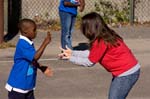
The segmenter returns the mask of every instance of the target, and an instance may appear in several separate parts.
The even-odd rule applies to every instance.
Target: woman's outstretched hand
[[[66,49],[60,48],[62,52],[62,53],[57,56],[61,59],[70,59],[72,52],[72,50],[66,46]]]

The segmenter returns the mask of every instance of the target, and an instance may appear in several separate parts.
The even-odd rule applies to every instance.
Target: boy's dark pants
[[[9,98],[7,99],[35,99],[34,96],[34,91],[33,90],[28,92],[29,93],[22,93],[16,92],[12,90],[11,92],[8,92],[8,96]]]

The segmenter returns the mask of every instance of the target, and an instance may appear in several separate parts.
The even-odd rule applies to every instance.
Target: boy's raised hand
[[[47,45],[48,44],[51,42],[51,34],[48,30],[47,35],[44,41]]]

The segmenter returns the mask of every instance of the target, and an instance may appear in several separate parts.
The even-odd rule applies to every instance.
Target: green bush
[[[103,16],[104,21],[109,24],[114,23],[118,23],[118,22],[120,23],[129,22],[129,0],[123,1],[121,2],[120,0],[121,4],[120,4],[121,6],[118,5],[116,1],[112,2],[107,0],[97,0],[99,1],[95,2],[95,9],[97,13],[98,11],[101,15],[102,16]]]

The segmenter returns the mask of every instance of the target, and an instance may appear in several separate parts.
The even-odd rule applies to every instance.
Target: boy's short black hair
[[[25,19],[21,19],[18,24],[18,27],[21,33],[24,32],[25,32],[25,31],[28,27],[27,28],[27,24],[33,24],[35,27],[36,29],[36,23],[31,19],[23,18]]]

